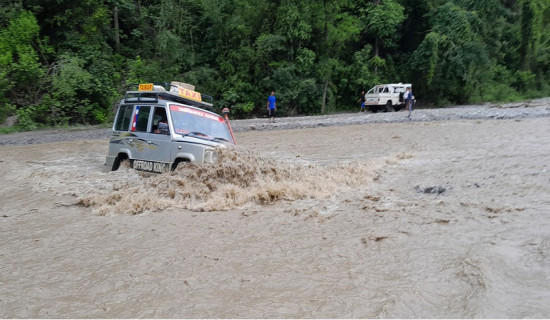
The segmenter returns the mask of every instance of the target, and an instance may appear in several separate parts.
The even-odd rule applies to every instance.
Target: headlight
[[[216,151],[214,150],[205,150],[204,157],[204,162],[207,163],[216,163],[218,159],[218,156]]]

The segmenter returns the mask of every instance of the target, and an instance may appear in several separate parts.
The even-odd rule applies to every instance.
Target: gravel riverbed
[[[230,121],[234,132],[242,132],[254,130],[277,130],[311,128],[329,126],[339,126],[376,123],[393,123],[422,122],[471,119],[470,120],[535,118],[550,117],[550,98],[544,98],[519,103],[470,105],[428,109],[417,109],[413,111],[411,118],[407,117],[408,111],[373,113],[368,112],[362,113],[346,113],[316,116],[286,117],[277,118],[276,123],[272,124],[265,118],[246,119]],[[91,127],[83,129],[53,129],[0,135],[0,145],[19,145],[45,143],[67,141],[105,139],[109,137],[112,129]]]

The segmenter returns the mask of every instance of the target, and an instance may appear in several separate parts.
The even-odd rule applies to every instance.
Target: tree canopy
[[[0,121],[17,113],[22,128],[71,124],[94,124],[108,122],[127,85],[132,83],[181,81],[195,84],[198,91],[214,96],[217,108],[229,107],[236,117],[260,116],[265,112],[265,102],[271,90],[276,90],[279,112],[288,115],[318,114],[356,109],[360,92],[380,83],[412,82],[415,96],[426,105],[441,106],[453,103],[471,103],[548,96],[550,92],[550,3],[546,0],[242,0],[79,0],[1,0],[0,17]]]

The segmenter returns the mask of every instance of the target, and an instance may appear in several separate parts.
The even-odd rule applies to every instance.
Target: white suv
[[[394,111],[398,111],[405,106],[405,102],[403,96],[407,88],[412,88],[412,84],[407,84],[400,83],[396,84],[380,84],[370,89],[365,95],[365,105],[367,109],[372,112],[384,111],[389,112]]]

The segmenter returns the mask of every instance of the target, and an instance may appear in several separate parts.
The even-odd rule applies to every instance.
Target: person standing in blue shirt
[[[365,95],[365,91],[363,91],[362,90],[361,95],[360,99],[356,102],[361,102],[360,107],[360,112],[364,112],[365,110],[365,104],[366,100]]]
[[[268,98],[267,107],[268,113],[269,111],[270,122],[274,123],[274,119],[276,110],[276,101],[275,92],[271,90],[271,94]]]
[[[406,103],[407,104],[405,104],[409,111],[408,118],[410,118],[412,110],[413,110],[414,102],[414,97],[410,87],[407,87],[406,91],[403,97]]]

